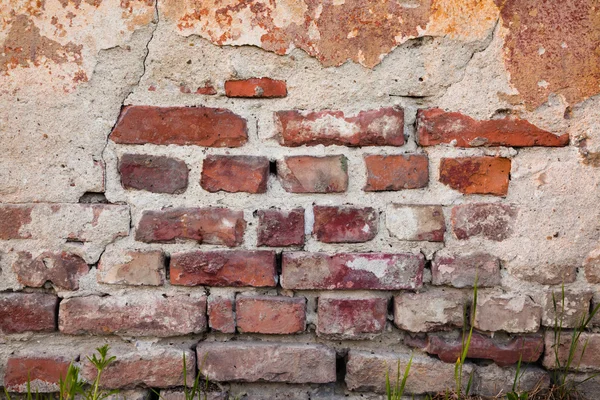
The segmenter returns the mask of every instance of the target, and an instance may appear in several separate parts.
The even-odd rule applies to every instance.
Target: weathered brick
[[[121,182],[124,188],[129,189],[145,190],[156,193],[162,193],[177,194],[185,191],[188,184],[188,168],[185,162],[178,159],[164,156],[159,156],[140,154],[124,154],[119,161],[119,171],[121,178]]]
[[[195,107],[165,107],[143,106],[127,106],[122,110],[116,125],[110,135],[111,140],[119,144],[144,144],[148,143],[160,145],[194,145],[210,147],[239,147],[247,142],[247,125],[244,119],[228,110],[219,108]]]
[[[134,388],[139,386],[155,388],[161,388],[179,386],[183,386],[184,382],[183,365],[183,355],[186,359],[187,384],[194,382],[196,367],[196,356],[194,350],[164,347],[153,347],[147,350],[129,351],[113,349],[108,354],[118,356],[102,373],[100,381],[101,387],[112,389]],[[86,356],[84,360],[81,374],[82,378],[89,382],[93,381],[97,375],[97,370]]]
[[[284,146],[294,147],[304,145],[320,145],[370,146],[377,145],[402,146],[404,142],[404,114],[402,109],[396,108],[383,108],[376,110],[363,111],[353,116],[347,116],[341,111],[335,111],[327,110],[314,112],[288,111],[280,111],[275,113],[275,117],[280,127],[280,135]]]
[[[414,154],[412,155],[365,155],[364,159],[367,171],[367,180],[363,191],[396,191],[406,189],[412,189],[423,188],[428,185],[429,177],[429,166],[427,155],[420,155]]]
[[[386,374],[389,374],[390,381],[396,382],[397,365],[400,361],[400,374],[402,375],[412,355],[388,352],[374,352],[350,350],[347,361],[345,382],[349,390],[353,391],[385,393],[386,389]],[[410,373],[406,383],[406,394],[418,394],[444,392],[448,389],[456,386],[454,375],[454,365],[444,363],[434,358],[419,354],[413,354]],[[463,366],[463,376],[469,376],[474,368],[468,363]],[[469,379],[463,379],[464,390]]]
[[[164,283],[165,273],[165,257],[162,251],[145,251],[135,250],[107,249],[103,255],[98,265],[97,279],[99,283],[109,284],[160,286]]]
[[[0,332],[5,334],[18,333],[30,331],[41,332],[50,332],[56,330],[56,324],[55,320],[58,304],[58,297],[54,295],[38,293],[2,293],[0,296]]]
[[[224,83],[226,96],[231,97],[254,98],[277,98],[286,97],[287,93],[287,87],[285,81],[262,77],[264,78],[253,78],[241,80],[229,80]]]
[[[208,156],[204,159],[200,185],[206,190],[210,192],[215,192],[222,191],[235,193],[236,192],[261,193],[266,192],[269,173],[269,161],[266,157],[244,156],[225,156],[214,155]]]
[[[542,308],[527,296],[513,293],[509,294],[480,293],[478,299],[476,314],[473,323],[474,327],[479,330],[492,332],[497,331],[503,331],[511,333],[532,332],[536,332],[539,330],[542,312]]]
[[[437,285],[449,285],[460,288],[469,287],[473,287],[477,278],[477,287],[492,287],[501,284],[500,266],[500,262],[498,258],[486,253],[474,253],[470,254],[462,254],[440,255],[436,254],[431,266],[432,280],[432,284]]]
[[[465,194],[489,194],[497,196],[505,196],[508,192],[508,186],[511,164],[510,159],[501,157],[463,157],[461,158],[443,158],[440,162],[440,182],[451,187],[453,189]]]
[[[543,294],[541,304],[543,309],[542,318],[542,325],[548,327],[554,327],[556,322],[564,328],[575,328],[580,326],[582,322],[582,318],[587,318],[590,310],[590,305],[594,294],[590,291],[577,291],[568,289],[564,290],[564,302],[563,299],[563,293],[561,288],[549,291]],[[556,302],[556,310],[554,306],[554,299]]]
[[[336,352],[323,345],[312,345],[235,341],[237,342],[200,342],[197,347],[197,359],[204,375],[208,376],[211,381],[224,382],[238,381],[249,382],[258,382],[317,383],[327,383],[336,381]]]
[[[501,196],[506,196],[509,184],[509,177],[511,169],[511,160],[507,158],[497,157],[486,157],[442,158],[440,164],[440,182],[451,187],[453,189],[465,194],[487,194]]]
[[[390,204],[386,210],[386,226],[391,235],[401,240],[441,242],[444,241],[444,235],[446,230],[446,226],[443,211],[441,206],[404,205]]]
[[[475,370],[475,376],[474,380],[475,384],[472,388],[471,393],[490,398],[503,398],[499,396],[513,391],[513,384],[516,376],[518,373],[517,391],[521,393],[530,393],[541,390],[544,391],[550,386],[550,376],[547,371],[534,365],[530,365],[517,371],[517,367],[507,367],[503,368],[493,364],[483,366],[477,366]]]
[[[186,393],[181,389],[173,389],[169,390],[160,390],[160,399],[165,400],[187,400]],[[210,391],[206,392],[202,392],[202,400],[230,400],[231,398],[227,391]],[[254,399],[251,397],[246,395],[247,398]],[[247,393],[246,389],[243,393]],[[216,387],[215,390],[219,390]]]
[[[291,156],[277,162],[277,173],[282,186],[287,192],[296,193],[323,193],[346,192],[348,185],[347,158],[343,155],[337,155],[333,156],[316,157],[312,156]]]
[[[80,278],[89,273],[89,266],[80,256],[66,252],[45,252],[33,259],[31,253],[25,252],[20,252],[18,260],[13,265],[13,269],[20,283],[26,286],[33,287],[42,287],[45,283],[49,281],[59,289],[66,290],[78,290]]]
[[[452,208],[451,216],[451,220],[454,233],[457,238],[462,240],[477,237],[497,241],[501,241],[509,237],[512,233],[514,224],[517,214],[517,210],[515,206],[506,204],[492,203],[478,203],[474,204],[469,204],[459,205]]]
[[[586,258],[583,263],[583,266],[586,278],[589,283],[596,284],[600,283],[600,248],[599,248],[592,251]]]
[[[384,290],[415,289],[421,287],[424,264],[423,254],[350,253],[331,255],[323,253],[310,253],[294,252],[283,254],[281,285],[287,289],[361,289]]]
[[[384,331],[386,324],[388,299],[378,297],[366,298],[337,298],[319,297],[317,313],[318,314],[317,335],[321,336],[334,340],[357,339],[371,339]]]
[[[508,117],[500,119],[486,120],[479,121],[458,112],[446,112],[438,108],[434,109],[418,110],[417,115],[417,136],[420,146],[431,146],[443,143],[448,143],[460,147],[502,146],[517,147],[542,146],[555,147],[569,145],[569,134],[557,135],[539,128],[527,121],[516,117]]]
[[[569,367],[570,370],[585,371],[600,371],[600,334],[583,332],[580,336],[572,353],[572,361]],[[572,338],[572,332],[566,331],[562,332],[559,343],[555,342],[554,332],[551,330],[546,332],[545,337],[545,351],[543,361],[543,366],[549,369],[557,369],[556,356],[560,364],[560,368],[563,369],[567,367],[567,361],[569,357]],[[555,346],[558,344],[558,352]]]
[[[144,211],[136,231],[136,240],[148,243],[157,242],[173,242],[177,239],[185,239],[194,240],[200,243],[226,245],[230,247],[239,246],[242,242],[246,224],[243,218],[243,212],[224,208],[210,208],[183,208],[165,209],[157,211]]]
[[[236,328],[234,310],[234,298],[233,294],[230,296],[223,296],[211,294],[208,299],[208,315],[209,327],[214,331],[218,331],[224,333],[235,333]]]
[[[271,251],[214,251],[208,252],[195,251],[191,252],[179,253],[171,255],[170,268],[170,283],[176,285],[193,286],[197,285],[241,287],[245,286],[264,287],[272,287],[276,285],[276,276],[275,253]]]
[[[238,331],[248,333],[279,334],[291,334],[305,331],[306,319],[306,299],[302,297],[262,296],[238,296],[236,299],[236,320]]]
[[[510,336],[497,333],[491,336],[476,332],[472,335],[469,348],[467,354],[467,358],[484,359],[493,360],[498,366],[506,366],[515,364],[521,359],[523,363],[535,363],[541,356],[544,350],[543,336],[539,335],[532,335]],[[448,334],[429,334],[424,346],[420,347],[429,354],[437,355],[441,360],[447,363],[455,363],[462,352],[463,348],[462,332],[455,332]]]
[[[288,211],[276,209],[258,210],[258,234],[257,245],[262,246],[281,247],[299,245],[304,245],[305,231],[304,208],[297,208]]]
[[[449,329],[455,327],[462,327],[464,323],[464,308],[466,304],[466,298],[464,293],[454,289],[430,289],[424,292],[416,293],[404,292],[394,297],[394,323],[400,329],[412,332],[424,332],[438,330]]]
[[[376,236],[378,229],[378,214],[376,210],[370,207],[365,207],[361,208],[355,207],[313,206],[314,222],[313,233],[318,241],[329,243],[356,243],[370,241]]]
[[[23,205],[14,205],[2,204],[0,207],[0,240],[21,239],[26,239],[31,237],[31,233],[21,231],[21,227],[30,223],[31,221],[31,213],[33,209],[33,206]]]
[[[10,392],[27,393],[28,381],[32,393],[46,393],[59,391],[59,382],[61,378],[65,378],[70,362],[65,357],[29,356],[20,357],[16,356],[8,359],[6,366],[4,378],[4,387]]]
[[[206,297],[200,297],[196,298],[184,295],[179,295],[167,297],[151,293],[139,293],[135,295],[118,297],[112,296],[105,297],[95,296],[79,297],[66,299],[61,302],[59,312],[59,328],[62,333],[75,335],[82,334],[107,335],[149,336],[168,337],[204,332],[206,328]]]

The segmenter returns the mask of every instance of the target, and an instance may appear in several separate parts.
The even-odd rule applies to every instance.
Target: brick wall
[[[128,397],[146,398],[151,387],[168,399],[182,398],[184,353],[188,379],[200,373],[210,378],[213,399],[243,394],[248,399],[282,398],[305,399],[377,398],[385,389],[385,373],[413,358],[407,393],[432,393],[454,387],[454,364],[461,350],[461,329],[472,324],[475,330],[464,371],[474,374],[474,393],[488,397],[511,388],[518,360],[531,364],[522,378],[522,388],[550,384],[550,371],[556,367],[551,330],[555,322],[552,294],[565,289],[566,308],[561,324],[568,332],[599,301],[600,173],[597,162],[600,99],[571,83],[578,96],[556,89],[553,74],[545,82],[553,89],[541,100],[513,77],[529,74],[502,57],[514,43],[502,9],[489,8],[489,21],[471,10],[466,16],[481,27],[454,37],[441,31],[412,35],[386,50],[376,33],[356,33],[363,41],[356,56],[343,38],[293,42],[308,52],[272,47],[281,38],[252,43],[254,25],[242,15],[217,38],[213,26],[196,27],[193,13],[186,19],[166,4],[150,4],[149,10],[125,8],[120,18],[99,4],[98,12],[108,25],[96,34],[124,22],[117,46],[96,37],[99,45],[84,48],[78,68],[94,65],[75,87],[20,89],[0,101],[5,110],[27,98],[47,112],[43,113],[16,106],[15,121],[0,121],[0,131],[22,132],[6,141],[0,177],[0,385],[12,392],[24,392],[28,375],[39,392],[56,392],[58,379],[72,361],[81,366],[84,378],[93,380],[94,372],[85,357],[106,342],[118,359],[103,376],[103,387],[124,389]],[[585,332],[587,347],[577,377],[600,370],[600,334]],[[35,27],[39,17],[71,9],[58,3],[26,16]],[[50,79],[55,84],[71,72],[59,56]],[[341,29],[334,17],[319,28],[323,38]],[[6,80],[23,83],[20,66],[10,64]],[[474,319],[469,313],[476,281],[480,293]],[[87,3],[72,19],[90,17]],[[225,46],[253,44],[280,55],[249,47]],[[37,79],[48,71],[31,68]],[[552,9],[538,18],[551,20]],[[79,36],[66,28],[74,44]]]

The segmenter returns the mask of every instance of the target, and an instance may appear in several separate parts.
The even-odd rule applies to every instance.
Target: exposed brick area
[[[527,296],[523,295],[511,295],[488,293],[480,293],[477,306],[477,311],[473,323],[474,327],[482,331],[503,331],[511,333],[516,333],[537,332],[540,326],[542,312],[542,308]]]
[[[373,208],[369,207],[360,208],[352,207],[313,206],[314,224],[313,233],[317,240],[327,243],[349,243],[366,242],[373,239],[377,233],[378,229],[378,214]]]
[[[390,235],[400,240],[442,242],[446,231],[446,226],[442,206],[436,206],[406,205],[392,204],[386,209],[386,225]]]
[[[361,339],[368,339],[382,333],[386,325],[388,300],[385,298],[326,298],[320,297],[318,305],[318,318],[317,335],[336,340],[352,339],[356,340]]]
[[[477,203],[473,204],[466,204],[453,207],[451,213],[451,219],[454,235],[459,239],[463,240],[473,238],[480,238],[495,241],[502,241],[508,238],[512,234],[514,226],[514,221],[518,212],[515,206],[507,204],[489,203]]]
[[[396,191],[406,189],[414,189],[423,188],[428,185],[429,177],[428,157],[424,155],[366,155],[364,159],[367,172],[367,180],[364,190],[368,192],[375,191]]]
[[[429,291],[418,293],[405,292],[394,297],[394,323],[399,329],[406,330],[410,332],[423,332],[456,328],[464,326],[464,307],[467,302],[465,294],[457,290],[449,289],[430,289]]]
[[[346,192],[348,185],[348,163],[347,158],[343,155],[337,156],[316,157],[310,156],[299,156],[287,157],[283,160],[277,161],[277,168],[278,176],[282,186],[287,192],[296,193],[329,193]]]
[[[267,188],[267,183],[269,172],[269,160],[265,157],[239,156],[209,156],[204,160],[203,165],[201,181],[201,186],[206,190],[210,192],[215,192],[222,191],[234,193],[238,192],[259,193],[264,193]]]
[[[227,296],[211,295],[208,299],[208,317],[209,327],[214,331],[225,333],[235,333],[236,325],[234,311],[234,300],[233,296]]]
[[[98,282],[106,284],[133,285],[138,285],[159,286],[163,284],[165,279],[165,266],[166,262],[165,255],[160,251],[126,251],[114,249],[116,250],[107,250],[103,255],[98,266],[97,278]]]
[[[64,357],[24,356],[25,357],[16,356],[8,359],[4,377],[4,386],[9,392],[27,393],[28,381],[31,392],[45,393],[58,391],[61,378],[65,379],[68,367],[71,361]]]
[[[269,78],[249,78],[251,79],[237,80],[229,80],[225,82],[225,92],[228,97],[257,98],[276,98],[285,97],[287,94],[287,89],[285,81],[277,80]]]
[[[199,107],[168,107],[128,106],[123,109],[115,127],[110,135],[110,139],[116,143],[123,144],[135,144],[140,145],[149,143],[159,145],[191,145],[211,147],[239,147],[247,142],[247,130],[246,121],[241,117],[226,109]]]
[[[13,269],[17,276],[17,279],[24,285],[30,287],[42,287],[46,282],[50,282],[58,288],[64,290],[75,290],[79,289],[79,282],[80,278],[88,273],[89,267],[85,261],[80,257],[74,254],[63,252],[57,253],[45,252],[33,259],[31,254],[26,252],[19,253],[19,258],[13,265]]]
[[[238,332],[247,333],[280,334],[289,334],[298,333],[304,331],[306,323],[305,299],[300,297],[260,296],[238,296],[236,299],[236,320]]]
[[[280,133],[283,145],[292,147],[304,145],[320,145],[370,146],[377,145],[400,146],[404,145],[404,114],[402,109],[392,108],[384,108],[377,110],[362,111],[354,116],[347,116],[341,111],[332,111],[328,110],[315,112],[279,111],[275,115],[281,129]]]
[[[555,147],[569,145],[569,134],[557,135],[539,128],[524,119],[510,117],[499,119],[479,121],[457,112],[446,112],[440,109],[418,110],[417,116],[418,122],[417,138],[420,146],[431,146],[443,143],[455,145],[459,147],[503,146],[516,147],[543,146]]]
[[[440,182],[464,194],[487,194],[499,196],[505,196],[508,191],[511,163],[510,159],[498,157],[467,157],[463,158],[442,158],[440,166]]]
[[[296,246],[304,244],[305,230],[304,209],[297,208],[292,210],[268,209],[270,210],[259,210],[257,214],[258,218],[258,234],[257,245],[275,247]]]
[[[0,240],[19,239],[25,239],[31,237],[31,235],[20,231],[22,226],[31,222],[31,213],[33,208],[31,206],[13,205],[0,205]]]
[[[483,253],[472,253],[474,254],[436,256],[432,263],[431,269],[432,275],[432,284],[437,285],[448,285],[460,288],[467,287],[473,287],[476,282],[478,287],[491,287],[500,285],[501,281],[500,268],[500,263],[499,259],[491,255]]]
[[[576,362],[571,362],[570,367],[570,371],[596,371],[600,369],[600,335],[596,333],[591,333],[583,332],[576,343],[572,356]],[[553,332],[550,331],[545,334],[545,349],[543,361],[543,365],[547,368],[554,370],[558,367],[557,360],[562,369],[567,365],[571,347],[572,335],[562,335],[558,344],[558,350],[556,355],[555,341]]]
[[[184,192],[188,184],[188,169],[186,164],[182,161],[174,158],[162,156],[154,156],[139,154],[126,154],[121,157],[119,164],[119,172],[121,176],[121,182],[124,188],[129,189],[145,190],[150,192],[175,194]]]
[[[19,333],[31,331],[40,332],[50,332],[57,329],[55,319],[57,314],[58,300],[56,296],[48,294],[32,293],[2,293],[0,296],[0,332],[6,334]]]

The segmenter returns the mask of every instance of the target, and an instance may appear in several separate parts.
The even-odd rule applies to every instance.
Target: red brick
[[[411,205],[389,204],[386,210],[386,226],[391,236],[400,240],[417,241],[443,242],[446,229],[444,214],[441,206],[419,205]]]
[[[428,156],[424,155],[365,155],[364,159],[367,171],[367,181],[363,191],[396,191],[406,189],[416,189],[428,186],[429,176]]]
[[[288,289],[356,289],[389,290],[412,289],[421,288],[424,262],[423,254],[353,253],[330,255],[323,253],[312,253],[295,252],[283,254],[283,259],[281,283],[283,288]]]
[[[491,336],[485,335],[474,331],[469,347],[466,358],[485,359],[493,360],[497,365],[504,366],[512,365],[517,363],[522,356],[522,363],[535,363],[542,355],[544,348],[543,339],[541,335],[530,335],[510,336],[498,334]],[[436,355],[444,362],[454,364],[462,352],[463,346],[461,333],[456,333],[449,335],[429,335],[423,350],[430,354]]]
[[[66,376],[70,361],[63,357],[10,357],[7,362],[4,378],[4,387],[10,392],[27,393],[27,382],[30,382],[30,388],[32,392],[45,393],[59,391],[59,381]]]
[[[211,84],[207,83],[202,87],[198,87],[196,91],[195,90],[195,94],[206,95],[213,95],[217,94],[217,91],[216,90]]]
[[[263,246],[280,247],[300,245],[304,244],[305,233],[304,208],[297,208],[289,211],[276,209],[258,210],[258,233],[257,246]]]
[[[227,97],[258,98],[277,98],[286,97],[287,93],[287,87],[285,81],[268,78],[249,78],[251,79],[237,80],[229,80],[225,82],[225,91]]]
[[[194,383],[196,368],[196,355],[192,350],[166,347],[153,347],[147,350],[128,351],[117,348],[109,350],[109,356],[114,355],[118,357],[102,373],[100,383],[101,387],[111,389],[119,389],[141,387],[163,388],[177,386],[183,386],[184,382],[183,367],[183,357],[185,353],[186,360],[187,384]],[[81,376],[90,383],[97,377],[97,370],[87,358],[83,361]]]
[[[509,180],[509,176],[511,169],[511,160],[506,158],[498,157],[485,157],[442,158],[440,165],[440,182],[451,187],[453,189],[465,194],[488,194],[500,196],[506,196],[508,190]]]
[[[79,290],[79,279],[89,272],[89,266],[82,258],[74,254],[63,252],[58,253],[44,252],[33,260],[31,254],[27,252],[20,252],[18,260],[13,265],[13,269],[17,276],[18,281],[26,286],[33,287],[42,287],[45,283],[49,281],[59,289],[66,290]]]
[[[62,333],[75,335],[82,334],[105,335],[152,336],[164,337],[200,333],[206,331],[206,297],[195,298],[184,295],[178,295],[167,297],[150,293],[139,293],[135,295],[119,297],[113,296],[104,297],[96,296],[78,297],[66,299],[61,302],[59,312],[59,328]]]
[[[477,330],[490,332],[503,331],[511,333],[532,332],[537,332],[540,327],[540,322],[542,314],[542,308],[532,300],[529,296],[512,293],[501,294],[497,293],[479,293],[477,307],[473,325]]]
[[[513,231],[514,221],[517,215],[517,210],[513,205],[494,203],[476,203],[474,204],[466,204],[453,207],[451,214],[451,220],[454,233],[457,238],[463,240],[475,237],[479,237],[496,241],[502,241],[509,237]]]
[[[204,159],[201,180],[201,187],[210,192],[216,192],[220,191],[231,192],[265,193],[267,189],[267,184],[269,172],[269,160],[265,157],[241,156],[208,156]]]
[[[136,240],[148,243],[157,242],[174,242],[178,239],[185,239],[194,240],[200,243],[224,245],[231,247],[239,246],[242,242],[246,224],[243,218],[243,212],[224,208],[212,208],[181,208],[165,209],[158,211],[144,211],[136,232]]]
[[[318,301],[318,318],[317,335],[322,336],[334,340],[357,339],[371,339],[385,330],[387,315],[387,306],[388,300],[385,298],[328,298],[320,297]]]
[[[572,356],[573,360],[570,364],[570,370],[585,371],[600,371],[600,334],[583,332],[580,336]],[[558,343],[558,349],[556,349],[556,344],[553,330],[548,330],[545,334],[545,351],[543,361],[543,366],[553,370],[558,368],[556,356],[560,364],[560,369],[565,370],[570,351],[572,336],[572,332],[563,332]]]
[[[272,287],[276,285],[276,278],[275,253],[271,251],[214,251],[208,252],[194,251],[190,252],[172,254],[170,264],[170,282],[174,285],[194,286],[199,285],[241,287],[245,286],[264,287]]]
[[[449,285],[460,288],[469,287],[473,287],[476,279],[478,287],[491,287],[500,285],[501,281],[500,268],[500,261],[498,258],[486,253],[475,253],[471,254],[463,254],[442,256],[436,255],[431,266],[432,280],[432,285]]]
[[[235,342],[200,342],[197,347],[197,358],[199,366],[211,381],[224,382],[262,382],[313,383],[323,383],[336,382],[336,352],[323,345],[313,345],[233,341]]]
[[[518,147],[541,146],[555,147],[569,145],[569,134],[559,136],[539,128],[527,121],[516,117],[508,117],[500,119],[479,121],[457,112],[446,112],[440,109],[418,110],[417,117],[417,133],[418,141],[421,146],[431,146],[443,143],[451,143],[459,147],[501,146]]]
[[[0,296],[0,332],[6,334],[28,332],[26,331],[45,332],[51,332],[56,330],[56,325],[55,320],[58,304],[58,299],[55,295],[36,293],[2,293]]]
[[[98,282],[106,284],[139,285],[158,286],[164,284],[165,268],[165,255],[160,251],[141,251],[113,249],[109,249],[104,252],[98,266],[97,278]]]
[[[236,325],[235,326],[234,304],[233,295],[229,297],[210,294],[208,301],[208,311],[209,327],[214,331],[218,331],[224,333],[235,333]]]
[[[306,299],[302,297],[266,296],[238,296],[236,299],[236,319],[238,332],[249,333],[276,334],[290,334],[303,332],[305,330],[306,320],[305,307],[306,309]]]
[[[343,155],[337,155],[335,156],[314,157],[312,156],[291,156],[277,162],[277,171],[279,179],[283,187],[287,192],[298,193],[323,193],[346,192],[348,185],[347,158]]]
[[[140,154],[124,154],[119,161],[119,171],[121,178],[121,182],[124,188],[129,189],[145,190],[156,193],[160,193],[177,194],[182,193],[186,190],[188,183],[188,169],[186,163],[178,159],[169,157]]]
[[[402,146],[404,142],[404,114],[402,109],[396,108],[383,108],[375,110],[362,111],[354,116],[347,116],[341,111],[335,111],[327,110],[314,112],[288,111],[279,111],[274,114],[279,125],[282,142],[284,146],[294,147],[304,145],[320,145],[370,146],[377,145]]]
[[[21,227],[30,223],[31,221],[31,213],[33,209],[33,206],[21,205],[5,205],[0,205],[0,240],[21,239],[26,239],[31,237],[31,235],[24,232],[20,232]]]
[[[455,289],[446,289],[430,288],[429,290],[418,293],[403,292],[394,297],[394,323],[400,329],[412,332],[426,332],[436,330],[441,330],[464,326],[464,307],[466,303],[466,299],[463,293]]]
[[[329,243],[356,243],[370,241],[376,236],[378,229],[378,215],[377,211],[370,207],[359,208],[353,207],[313,206],[314,218],[314,224],[313,233],[318,241]]]
[[[247,125],[244,119],[228,110],[219,108],[195,107],[165,107],[143,106],[127,106],[122,110],[116,125],[110,135],[111,140],[119,144],[144,144],[148,143],[160,145],[193,145],[211,147],[239,147],[247,142]]]

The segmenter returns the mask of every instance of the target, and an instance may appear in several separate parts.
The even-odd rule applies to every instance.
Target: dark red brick
[[[200,243],[226,245],[230,247],[234,247],[242,244],[246,223],[243,217],[243,212],[224,208],[174,208],[157,211],[144,211],[136,232],[136,240],[148,243],[157,242],[174,242],[178,239],[185,239],[194,240]]]
[[[30,223],[31,221],[31,213],[33,209],[33,206],[21,205],[8,205],[0,205],[0,240],[21,239],[26,239],[31,237],[31,234],[20,232],[21,227]]]
[[[282,278],[282,287],[286,289],[354,289],[389,290],[412,289],[420,288],[422,284],[424,261],[422,254],[352,253],[330,255],[323,253],[312,253],[295,252],[291,253],[283,253]]]
[[[54,295],[38,293],[2,293],[0,296],[0,332],[5,334],[20,333],[29,331],[40,332],[51,332],[56,330],[56,317],[58,302],[58,297]]]
[[[453,189],[465,194],[488,194],[500,196],[504,196],[508,193],[509,180],[509,176],[511,169],[511,160],[506,158],[498,157],[487,157],[442,158],[440,165],[440,181]]]
[[[188,184],[188,170],[187,165],[183,161],[170,157],[139,154],[124,154],[119,161],[119,172],[121,176],[121,182],[124,188],[131,189],[144,190],[156,193],[162,193],[177,194],[185,191]]]
[[[12,357],[8,359],[4,377],[4,387],[10,392],[27,393],[28,381],[31,392],[45,393],[50,392],[57,392],[59,389],[59,382],[61,378],[65,378],[70,362],[70,361],[63,357],[41,357],[28,356],[26,357]]]
[[[148,143],[160,145],[194,145],[210,147],[239,147],[247,142],[247,125],[245,120],[227,109],[200,107],[165,107],[143,106],[127,106],[122,110],[116,125],[110,135],[111,140],[119,144],[144,144]]]
[[[323,193],[346,192],[348,185],[348,175],[347,160],[344,155],[338,155],[334,156],[315,157],[311,156],[291,156],[277,162],[277,171],[279,179],[283,187],[287,192],[298,193]]]
[[[368,339],[372,338],[376,335],[382,333],[386,325],[388,305],[388,300],[385,298],[328,298],[320,297],[318,301],[318,316],[317,335],[326,337],[334,340],[357,339]]]
[[[512,233],[514,224],[517,214],[517,209],[512,205],[496,203],[477,203],[460,205],[452,207],[451,220],[454,233],[457,238],[462,240],[474,237],[480,237],[491,240],[497,241],[501,241],[509,237]]]
[[[241,156],[208,156],[204,159],[201,180],[201,187],[210,192],[217,192],[219,191],[232,192],[265,193],[267,189],[267,184],[269,172],[269,160],[265,157]]]
[[[42,287],[45,283],[49,281],[58,288],[64,290],[79,290],[79,279],[89,272],[89,266],[82,258],[77,255],[65,252],[56,253],[46,252],[33,259],[31,254],[27,252],[21,252],[18,259],[13,265],[13,269],[17,276],[18,281],[26,286],[33,287]]]
[[[224,333],[235,333],[236,324],[235,326],[234,304],[233,295],[230,297],[215,295],[210,294],[208,301],[208,309],[209,327],[214,331],[218,331]]]
[[[173,254],[170,263],[170,282],[174,285],[194,286],[199,285],[241,287],[245,286],[264,287],[272,287],[276,285],[275,253],[271,251],[214,251],[208,252],[195,251],[191,252]]]
[[[421,146],[431,146],[443,143],[452,143],[459,147],[501,146],[518,147],[541,146],[557,147],[569,145],[569,134],[564,134],[559,136],[539,128],[527,121],[516,117],[508,117],[500,119],[479,121],[457,112],[446,112],[440,109],[418,110],[417,117],[417,133],[418,141]]]
[[[449,285],[460,288],[474,286],[477,277],[477,287],[492,287],[501,284],[500,265],[500,261],[498,258],[486,253],[475,253],[471,254],[464,254],[441,256],[436,255],[432,263],[431,269],[432,275],[432,284],[437,285]]]
[[[258,233],[257,246],[281,247],[303,245],[304,243],[305,233],[304,208],[297,208],[289,211],[276,209],[258,210]]]
[[[246,333],[279,334],[290,334],[304,332],[306,323],[306,302],[305,298],[295,297],[273,296],[238,296],[236,299],[236,320],[238,331]]]
[[[484,359],[492,360],[500,366],[507,366],[518,363],[520,356],[523,363],[535,363],[541,356],[544,350],[543,336],[539,335],[532,335],[512,336],[497,334],[492,337],[475,331],[472,336],[469,348],[467,354],[467,358]],[[429,334],[424,347],[421,349],[428,353],[436,355],[443,361],[447,363],[455,363],[463,350],[462,335],[460,334],[442,335]]]
[[[378,215],[377,211],[370,207],[359,208],[351,207],[319,206],[313,206],[314,218],[314,224],[313,233],[319,241],[327,243],[354,243],[370,241],[376,236],[378,229]]]
[[[406,189],[414,189],[426,187],[428,185],[429,177],[428,159],[426,155],[365,155],[364,159],[367,170],[367,182],[364,188],[365,191],[394,191]]]
[[[254,98],[277,98],[286,97],[287,93],[287,87],[285,81],[268,78],[249,78],[251,79],[237,80],[229,80],[225,82],[225,88],[226,96],[231,97]]]
[[[150,293],[145,293],[119,297],[113,296],[102,297],[98,296],[77,297],[66,299],[61,302],[59,312],[59,328],[62,333],[74,335],[85,334],[102,335],[155,336],[159,337],[178,336],[195,333],[200,333],[206,331],[206,296],[196,298],[185,295],[166,296]]]
[[[294,147],[304,145],[320,145],[370,146],[377,145],[402,146],[404,142],[404,114],[402,109],[396,108],[384,108],[376,110],[362,111],[354,116],[345,116],[343,112],[327,110],[314,112],[303,112],[294,110],[276,112],[275,117],[279,124],[282,142],[284,146]]]

